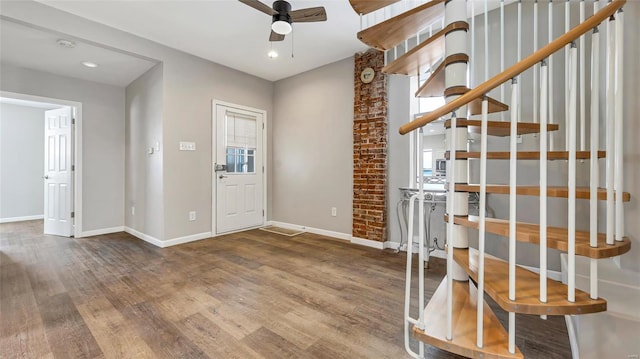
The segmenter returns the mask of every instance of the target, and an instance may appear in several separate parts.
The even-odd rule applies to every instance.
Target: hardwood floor
[[[163,249],[157,248],[125,233],[121,233],[78,239],[42,235],[42,221],[0,224],[0,358],[386,358],[410,358],[404,351],[402,326],[405,255],[352,245],[345,242],[311,234],[288,237],[257,230],[234,234]],[[517,344],[527,358],[570,358],[570,351],[563,317],[542,321],[537,316],[518,316]],[[444,261],[433,258],[428,276],[428,297],[435,290],[444,274]],[[427,347],[427,358],[457,358],[451,354]],[[495,309],[502,322],[507,314]]]

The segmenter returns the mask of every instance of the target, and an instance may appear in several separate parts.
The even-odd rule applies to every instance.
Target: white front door
[[[45,111],[45,145],[44,192],[44,233],[46,234],[70,237],[72,233],[73,220],[72,215],[72,141],[72,110],[69,106],[60,109]]]
[[[216,185],[216,233],[221,233],[259,226],[264,223],[263,182],[263,115],[259,113],[217,104],[216,109],[216,151],[214,167],[214,181]]]

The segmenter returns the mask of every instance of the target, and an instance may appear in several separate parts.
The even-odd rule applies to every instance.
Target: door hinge
[[[265,212],[263,209],[262,211],[262,215],[264,218],[265,214]]]
[[[265,125],[263,122],[262,124],[262,128],[264,131],[265,127]]]
[[[75,218],[75,212],[71,212],[71,218]]]
[[[72,171],[75,171],[75,165],[72,165],[71,168]]]
[[[72,118],[71,123],[73,125],[75,125],[75,120],[76,122],[75,118]]]
[[[265,167],[263,165],[262,167],[262,173],[266,172],[265,171]]]

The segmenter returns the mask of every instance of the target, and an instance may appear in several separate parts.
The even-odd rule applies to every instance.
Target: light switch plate
[[[195,151],[196,149],[196,143],[194,142],[190,142],[180,141],[179,145],[179,149],[182,151]]]

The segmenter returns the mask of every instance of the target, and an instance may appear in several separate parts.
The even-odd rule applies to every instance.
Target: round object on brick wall
[[[372,82],[375,76],[375,71],[370,67],[366,67],[361,73],[360,78],[363,83],[367,84]]]

